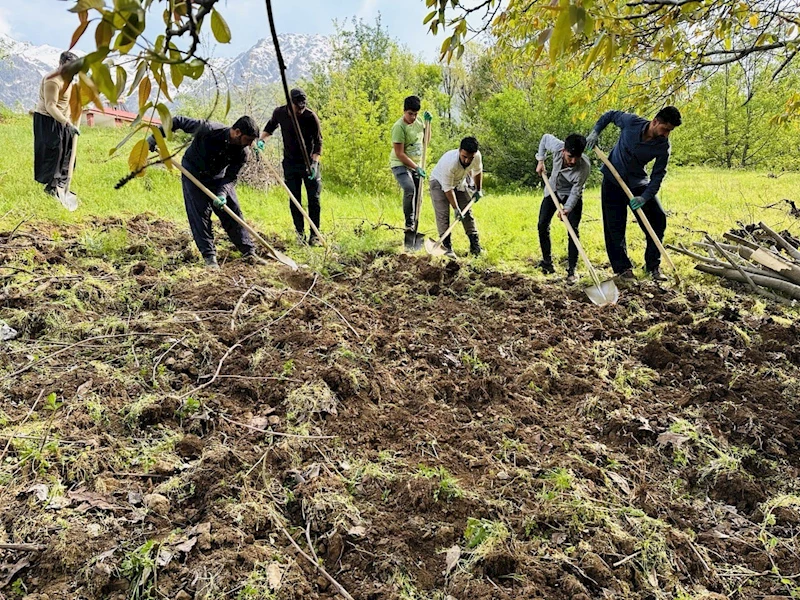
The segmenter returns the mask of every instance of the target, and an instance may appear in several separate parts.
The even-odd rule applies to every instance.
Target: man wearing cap
[[[306,94],[302,89],[296,88],[290,91],[291,106],[281,106],[276,108],[264,128],[257,146],[257,150],[263,150],[266,141],[280,126],[282,133],[284,154],[283,163],[284,179],[287,186],[296,199],[301,202],[302,186],[305,181],[309,215],[315,226],[320,229],[320,201],[321,185],[320,160],[322,141],[320,122],[316,114],[306,107]],[[290,199],[290,209],[299,242],[305,242],[304,221],[302,214]],[[320,241],[311,230],[308,241],[309,245],[319,245]],[[291,111],[295,114],[302,135],[297,135]],[[303,145],[310,162],[310,173],[307,168]],[[302,147],[299,138],[302,138]]]
[[[34,155],[34,179],[45,186],[44,191],[50,195],[59,197],[65,189],[71,157],[74,136],[79,135],[79,131],[69,119],[69,103],[72,87],[72,79],[60,68],[57,75],[45,77],[40,86],[38,103],[33,113]],[[69,51],[60,54],[59,67],[76,60],[77,56]]]

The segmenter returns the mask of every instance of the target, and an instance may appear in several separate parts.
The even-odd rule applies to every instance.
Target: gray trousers
[[[429,184],[430,194],[435,215],[438,233],[440,238],[450,226],[450,214],[451,206],[441,185],[436,179],[431,179]],[[471,209],[469,213],[462,222],[466,236],[477,234],[478,232],[475,220]],[[466,191],[461,191],[453,189],[458,206],[462,209],[468,205],[470,201],[470,197]]]
[[[406,229],[413,229],[415,218],[415,205],[417,188],[419,181],[419,177],[416,172],[404,166],[398,166],[391,169],[394,176],[403,191],[403,209]]]

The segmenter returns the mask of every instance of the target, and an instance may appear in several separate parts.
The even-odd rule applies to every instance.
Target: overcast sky
[[[373,22],[380,12],[383,24],[395,38],[415,52],[430,60],[436,59],[443,38],[441,34],[435,39],[421,22],[427,12],[424,0],[275,0],[272,6],[279,33],[331,34],[334,30],[333,22],[358,17]],[[71,36],[78,24],[77,14],[68,12],[75,0],[0,0],[0,32],[20,41],[26,41],[37,45],[46,44],[60,48],[69,46]],[[218,57],[236,55],[249,48],[262,38],[270,36],[264,0],[220,0],[220,11],[230,26],[233,38],[230,44],[217,46],[211,54]],[[162,2],[156,2],[147,19],[157,17],[154,21],[161,23]],[[82,43],[77,47],[85,52],[92,50],[93,27],[85,36],[87,43]]]

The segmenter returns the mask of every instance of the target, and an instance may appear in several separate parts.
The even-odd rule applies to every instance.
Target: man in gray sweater
[[[587,156],[583,154],[587,142],[585,137],[574,132],[563,141],[552,135],[546,133],[541,139],[536,157],[538,161],[536,171],[540,176],[546,173],[544,161],[549,151],[553,157],[553,166],[549,179],[550,184],[563,206],[563,214],[560,218],[567,218],[577,236],[582,213],[582,194],[591,169],[591,164]],[[546,274],[554,273],[551,253],[550,222],[558,210],[546,190],[539,213],[538,227],[539,239],[543,257],[538,266]],[[575,270],[579,256],[577,248],[569,237],[567,283],[576,282]]]

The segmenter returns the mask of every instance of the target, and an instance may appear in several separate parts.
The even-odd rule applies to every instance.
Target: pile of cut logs
[[[688,250],[683,244],[667,246],[675,251],[693,258],[698,263],[695,268],[699,271],[747,285],[753,292],[779,302],[790,304],[794,300],[800,300],[800,242],[787,232],[778,233],[762,222],[757,225],[750,225],[723,235],[726,242],[718,242],[706,234],[703,242],[696,242],[692,245],[699,251]]]

